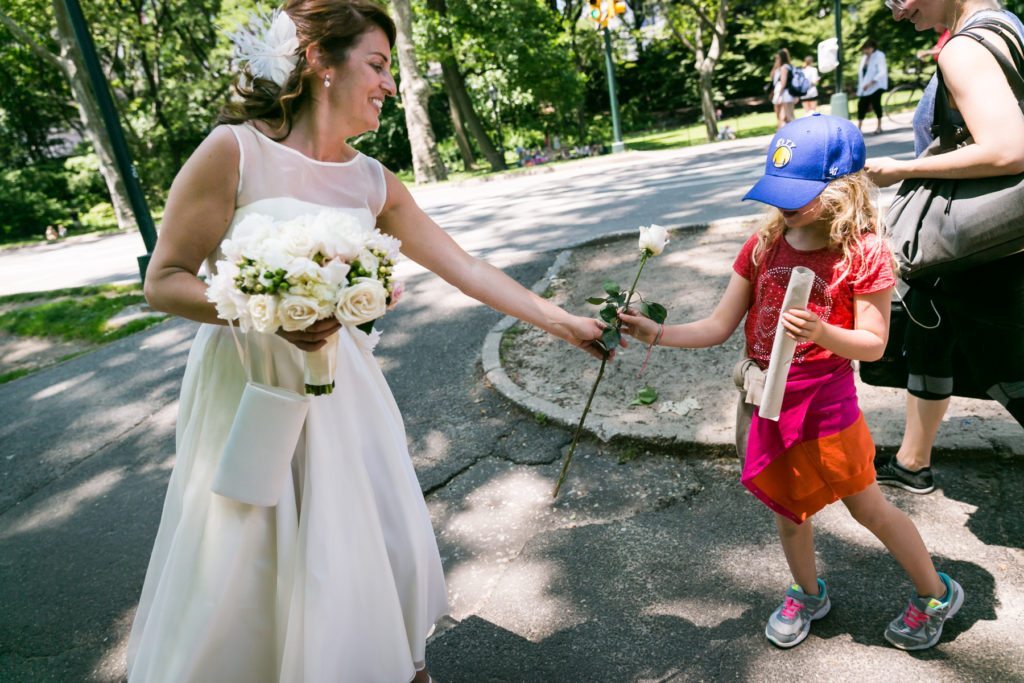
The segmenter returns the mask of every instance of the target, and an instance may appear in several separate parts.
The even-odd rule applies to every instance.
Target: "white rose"
[[[382,316],[386,311],[387,292],[380,282],[369,278],[359,278],[353,285],[342,290],[335,312],[335,316],[342,324],[353,325],[359,325]]]
[[[649,252],[653,256],[660,255],[664,249],[668,241],[668,233],[667,229],[659,225],[652,224],[650,227],[640,227],[639,246],[640,250]]]
[[[311,257],[315,252],[315,243],[312,235],[307,225],[292,222],[286,225],[282,233],[282,239],[286,252],[293,257]]]
[[[307,297],[293,296],[284,296],[278,307],[282,328],[287,331],[296,331],[304,329],[318,320],[319,316],[319,309],[316,300]]]
[[[363,247],[366,239],[366,231],[355,218],[343,212],[333,210],[320,212],[313,220],[310,227],[311,238],[317,250],[329,258],[340,258],[346,261],[353,259]]]
[[[269,270],[275,271],[279,269],[286,269],[292,259],[287,250],[284,240],[277,238],[265,238],[258,246],[259,261],[266,265]]]
[[[265,295],[254,295],[249,298],[248,305],[248,310],[253,328],[262,333],[271,333],[276,331],[279,325],[277,313],[277,301],[273,296]]]

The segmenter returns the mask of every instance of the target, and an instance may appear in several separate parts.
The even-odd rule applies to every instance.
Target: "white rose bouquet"
[[[393,268],[399,252],[400,241],[363,225],[351,215],[341,211],[327,209],[317,214],[307,214],[284,222],[259,214],[251,214],[238,223],[230,239],[222,243],[224,258],[216,263],[216,274],[210,278],[206,298],[216,305],[219,318],[237,322],[242,332],[274,333],[280,329],[287,331],[303,330],[319,320],[334,316],[343,325],[354,326],[369,334],[375,321],[397,302],[402,287],[393,278]],[[319,351],[305,353],[305,393],[316,395],[329,394],[333,390],[337,344],[336,334]]]

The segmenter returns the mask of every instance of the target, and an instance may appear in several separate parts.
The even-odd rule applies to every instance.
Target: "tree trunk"
[[[89,81],[82,54],[74,34],[74,30],[64,4],[61,0],[54,0],[52,4],[57,26],[57,38],[61,53],[61,61],[70,84],[84,127],[84,132],[99,160],[100,172],[106,183],[119,228],[138,227],[124,181],[118,168],[109,135],[105,127],[99,104]]]
[[[125,185],[116,164],[112,146],[104,125],[97,100],[88,81],[83,59],[62,0],[53,0],[52,5],[57,26],[57,37],[61,54],[55,54],[42,45],[0,9],[0,21],[16,39],[28,46],[40,59],[62,72],[69,82],[81,120],[83,134],[91,144],[99,160],[100,171],[105,181],[119,227],[125,229],[137,226]]]
[[[442,70],[445,86],[450,98],[455,101],[465,127],[468,127],[481,152],[494,171],[506,170],[504,155],[497,150],[485,131],[466,88],[465,81],[457,60],[450,34],[445,32],[440,36],[445,54],[441,61]],[[443,20],[447,15],[446,0],[428,0],[428,7]]]
[[[447,179],[447,173],[438,153],[435,137],[428,116],[429,85],[418,70],[412,37],[412,13],[410,0],[393,0],[392,4],[397,32],[396,41],[401,80],[400,91],[412,153],[415,179],[417,183],[434,182]]]
[[[494,171],[499,171],[507,168],[502,154],[497,150],[487,134],[469,96],[464,79],[454,57],[448,56],[442,60],[442,68],[445,73],[446,86],[449,90],[449,94],[455,98],[465,119],[466,124],[477,143],[483,155]]]
[[[464,163],[464,167],[467,172],[475,169],[475,157],[467,135],[463,114],[453,94],[453,90],[449,85],[451,77],[446,66],[442,62],[442,73],[449,102],[449,106],[457,144]]]
[[[716,108],[713,97],[713,65],[707,66],[709,60],[705,60],[703,65],[698,70],[700,95],[702,112],[705,122],[706,132],[708,141],[715,141],[718,136]]]

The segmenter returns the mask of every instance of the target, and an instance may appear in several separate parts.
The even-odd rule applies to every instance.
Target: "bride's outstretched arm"
[[[593,343],[603,332],[605,324],[596,320],[571,314],[527,289],[495,267],[468,254],[454,240],[420,209],[404,184],[389,171],[385,171],[387,182],[387,202],[378,219],[378,227],[401,240],[403,254],[436,274],[468,295],[499,311],[530,323],[600,358],[603,354]]]

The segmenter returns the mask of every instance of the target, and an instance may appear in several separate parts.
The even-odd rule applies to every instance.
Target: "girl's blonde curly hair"
[[[882,239],[872,240],[872,250],[883,249],[892,256],[876,206],[877,188],[863,170],[836,179],[830,182],[819,196],[822,203],[821,217],[831,221],[827,248],[843,255],[836,267],[840,279],[849,273],[855,254],[870,258],[873,254],[864,252],[861,243],[864,235],[876,234]],[[752,261],[755,269],[763,257],[782,237],[786,229],[782,212],[777,209],[771,209],[765,222],[758,232],[758,239],[752,254]]]

